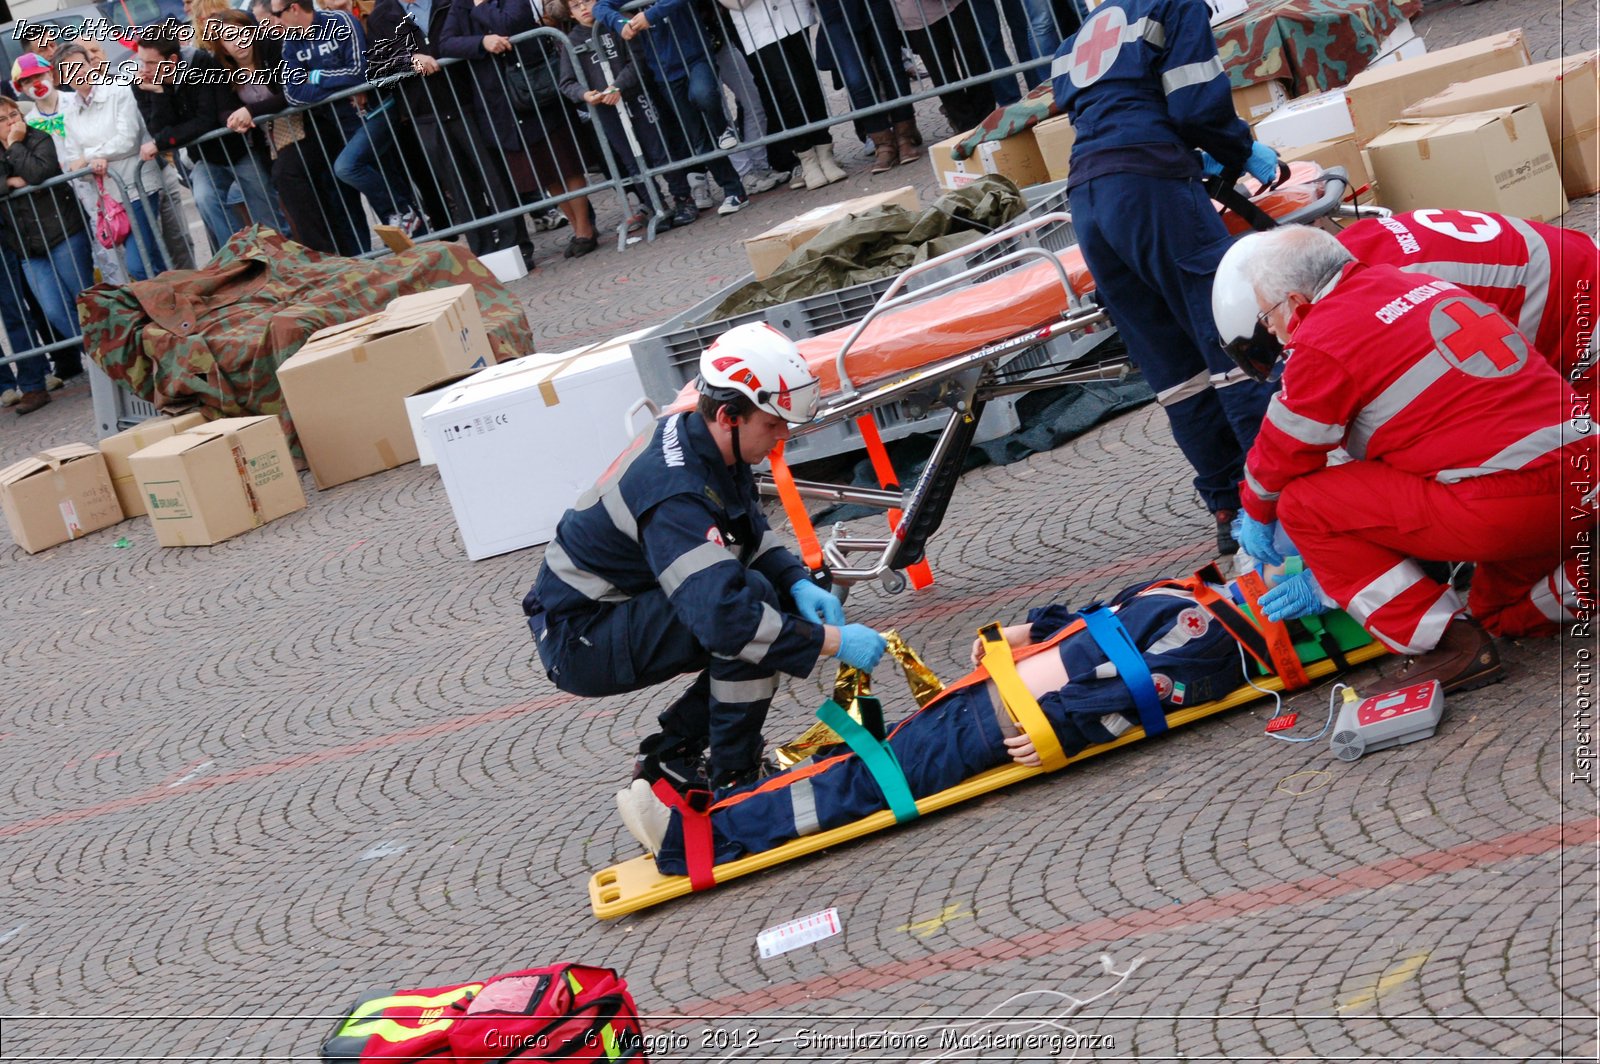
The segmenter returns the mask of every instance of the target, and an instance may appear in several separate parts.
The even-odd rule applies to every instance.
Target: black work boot
[[[704,742],[659,733],[644,740],[634,762],[633,778],[653,782],[658,779],[664,779],[682,795],[692,790],[709,790]]]
[[[1239,546],[1233,536],[1231,526],[1236,517],[1236,510],[1221,510],[1214,514],[1216,525],[1216,542],[1219,555],[1224,557],[1231,556],[1237,553]]]

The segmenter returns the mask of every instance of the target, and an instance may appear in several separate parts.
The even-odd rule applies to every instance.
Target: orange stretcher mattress
[[[1047,262],[1037,261],[985,282],[942,293],[874,318],[847,355],[847,371],[855,385],[880,382],[1011,337],[1056,319],[1070,308],[1057,271]],[[1321,169],[1312,163],[1295,162],[1287,183],[1252,201],[1270,215],[1278,218],[1318,200]],[[853,324],[801,341],[796,345],[820,380],[824,396],[840,391],[836,367],[837,353],[857,326]],[[1058,253],[1075,299],[1083,299],[1095,286],[1076,244]],[[666,413],[691,409],[697,397],[693,380],[682,388]],[[1230,212],[1223,217],[1231,232],[1244,232],[1249,225]]]

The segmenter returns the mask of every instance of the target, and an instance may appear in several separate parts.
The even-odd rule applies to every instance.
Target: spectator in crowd
[[[934,86],[940,87],[992,70],[972,4],[991,0],[893,0],[896,17],[912,49],[922,61]],[[958,131],[970,130],[984,120],[996,106],[993,83],[978,84],[942,92],[939,97],[951,126]]]
[[[543,23],[543,7],[528,0],[459,0],[450,4],[440,46],[443,55],[472,60],[468,67],[476,89],[470,97],[478,130],[475,143],[498,145],[517,195],[527,201],[581,190],[586,184],[583,161],[572,129],[573,115],[559,91],[560,48],[549,37],[537,36],[515,44],[509,38],[535,29]],[[562,201],[558,206],[574,232],[563,253],[570,258],[589,254],[598,247],[593,208],[585,195]],[[510,207],[509,197],[496,197],[497,211]]]
[[[826,119],[828,113],[810,46],[810,28],[816,24],[817,14],[810,0],[720,0],[727,9],[753,74],[768,120],[769,135]],[[799,170],[806,188],[815,189],[847,177],[834,158],[832,138],[826,127],[789,137],[769,147],[767,156],[777,170]]]
[[[56,334],[66,339],[81,333],[75,304],[78,293],[93,282],[88,233],[79,204],[68,183],[62,183],[8,202],[4,228],[8,252],[19,256],[22,275]],[[63,174],[51,136],[26,124],[15,101],[0,97],[0,145],[4,146],[0,175],[9,191],[40,185]],[[43,357],[18,363],[18,387],[22,395],[15,411],[26,414],[48,402]],[[55,356],[58,374],[74,375],[81,370],[82,346],[67,349]]]
[[[817,39],[817,64],[835,71],[847,91],[852,108],[860,109],[910,94],[909,80],[901,58],[902,38],[889,0],[816,0],[821,26]],[[859,130],[874,146],[873,174],[886,172],[898,164],[919,160],[921,139],[911,106],[903,104],[890,110],[865,116],[858,121]]]
[[[190,177],[195,200],[215,247],[219,249],[239,227],[227,204],[227,193],[237,184],[252,223],[281,228],[268,178],[266,161],[257,154],[258,137],[252,133],[209,138],[193,144],[197,138],[226,128],[226,117],[237,109],[237,99],[229,85],[222,82],[223,67],[209,50],[198,49],[190,62],[180,56],[181,35],[175,25],[167,24],[146,29],[139,38],[137,53],[140,65],[137,101],[156,151],[170,150],[187,145],[193,162]]]
[[[734,98],[732,127],[742,143],[729,156],[749,195],[761,194],[787,182],[794,171],[795,162],[791,159],[788,170],[777,171],[770,159],[768,146],[754,143],[768,135],[770,119],[755,78],[738,43],[737,33],[730,19],[730,12],[715,0],[705,0],[704,11],[715,16],[716,24],[708,26],[712,58],[719,79]],[[694,184],[697,206],[706,209],[716,205],[712,192],[713,178],[702,170]]]
[[[33,349],[45,343],[36,332],[38,322],[31,314],[30,300],[19,262],[8,231],[0,242],[0,321],[12,354]],[[49,403],[46,356],[37,355],[11,363],[0,363],[0,405],[16,407],[17,414],[30,413]],[[0,213],[0,231],[11,228],[10,211]]]
[[[46,61],[53,63],[61,43],[61,30],[59,26],[48,23],[30,22],[23,32],[21,42],[25,54],[36,54]]]
[[[69,170],[87,168],[93,173],[99,195],[122,203],[132,224],[132,233],[124,245],[128,275],[134,280],[146,280],[168,268],[163,242],[158,235],[162,193],[161,177],[152,152],[144,153],[145,133],[132,87],[110,82],[102,76],[103,68],[94,64],[83,42],[71,42],[58,52],[57,71],[63,85],[73,91],[63,104],[65,119],[63,165]]]
[[[54,143],[58,159],[62,157],[65,149],[65,118],[62,106],[63,96],[56,82],[54,70],[49,62],[30,52],[13,63],[11,75],[12,85],[20,96],[33,101],[33,111],[24,113],[27,124],[48,134]],[[114,249],[106,248],[96,240],[90,240],[91,256],[101,281],[111,284],[125,284],[128,279],[122,261]],[[85,211],[93,218],[98,198],[93,182],[81,179],[71,182],[71,187]]]
[[[330,102],[329,97],[367,82],[365,35],[358,21],[345,11],[316,10],[313,0],[275,0],[272,12],[283,28],[283,94],[290,106],[303,108],[303,135],[287,147],[290,162],[274,176],[294,187],[293,200],[300,205],[316,204],[318,209],[295,220],[301,241],[314,249],[354,257],[370,249],[359,195],[334,176],[334,161],[361,125],[353,104],[348,97]],[[280,183],[280,194],[291,199]]]
[[[463,225],[505,209],[512,202],[506,163],[479,140],[467,106],[477,96],[468,64],[440,65],[439,58],[452,3],[468,0],[378,0],[367,19],[371,38],[370,75],[374,81],[398,76],[401,80],[393,89],[409,116],[429,161],[428,173],[419,179],[433,186],[445,210],[443,228]],[[481,255],[516,246],[531,265],[532,246],[520,218],[477,225],[465,231],[472,252]]]
[[[642,88],[639,72],[615,33],[605,30],[593,33],[595,0],[567,0],[566,7],[573,22],[568,31],[573,50],[560,49],[559,89],[574,104],[588,105],[608,142],[620,170],[634,179],[625,188],[637,197],[641,209],[629,219],[630,232],[643,227],[648,220],[653,200],[639,169],[624,123],[625,118],[649,167],[665,166],[667,155],[657,127],[654,109]],[[689,196],[689,185],[684,171],[668,178],[669,192],[676,180],[683,195]],[[656,218],[656,232],[672,227],[672,213],[663,210]],[[579,50],[593,41],[595,48]],[[578,65],[574,66],[573,55],[578,55]]]
[[[727,121],[720,87],[691,0],[660,0],[648,10],[624,17],[619,0],[599,0],[594,19],[629,42],[642,35],[652,98],[657,107],[659,126],[671,157],[682,158],[735,148],[738,139]],[[710,160],[709,169],[725,195],[717,213],[724,215],[735,213],[749,204],[746,190],[734,167],[725,156]],[[696,209],[692,201],[678,196],[674,225],[692,223]]]

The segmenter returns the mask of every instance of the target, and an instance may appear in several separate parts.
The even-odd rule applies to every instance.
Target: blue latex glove
[[[1202,170],[1203,174],[1210,176],[1221,175],[1223,166],[1208,153],[1203,150],[1200,153]]]
[[[1328,608],[1313,574],[1307,569],[1284,580],[1261,597],[1260,604],[1268,619],[1274,621],[1289,620],[1323,613]]]
[[[1279,159],[1275,150],[1262,142],[1255,141],[1244,169],[1264,185],[1268,185],[1275,181],[1278,175]]]
[[[886,640],[876,631],[862,624],[850,624],[842,627],[840,645],[835,657],[844,663],[869,673],[875,668],[886,649]]]
[[[790,594],[800,616],[815,623],[823,623],[839,626],[845,625],[845,615],[841,602],[830,593],[809,580],[799,580],[791,587]]]
[[[324,71],[320,69],[313,69],[308,72],[307,79],[308,83],[312,85],[318,85],[322,78]]]
[[[1264,524],[1251,517],[1247,512],[1241,511],[1237,519],[1234,537],[1242,549],[1257,561],[1270,565],[1282,564],[1284,560],[1273,544],[1278,522]]]

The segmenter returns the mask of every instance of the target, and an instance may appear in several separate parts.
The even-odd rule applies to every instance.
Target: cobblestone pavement
[[[990,1013],[1064,1014],[1065,998],[1003,1003],[1022,990],[1102,997],[1069,1016],[1079,1060],[1595,1060],[1596,803],[1592,787],[1572,782],[1580,642],[1507,646],[1508,682],[1453,699],[1438,737],[1345,765],[1318,742],[1294,747],[1263,738],[1263,708],[1245,709],[873,838],[632,917],[600,924],[590,914],[584,885],[592,872],[637,853],[610,804],[638,736],[676,689],[583,702],[554,691],[536,666],[516,606],[538,563],[537,550],[467,563],[436,475],[414,466],[310,494],[310,508],[213,549],[164,550],[136,523],[34,556],[0,550],[0,645],[8,691],[0,717],[0,862],[8,876],[0,913],[0,1059],[305,1059],[360,990],[428,986],[566,958],[624,971],[668,1059],[904,1059],[860,1048],[871,1032],[946,1024]],[[1050,600],[1085,601],[1141,578],[1187,571],[1208,560],[1209,534],[1161,418],[1146,408],[1027,462],[969,473],[931,554],[937,585],[902,597],[863,588],[851,601],[852,619],[899,629],[944,677],[960,674],[974,626]],[[553,350],[663,316],[742,273],[740,238],[824,197],[783,191],[728,221],[706,220],[651,247],[547,266],[523,285],[542,347]],[[1433,47],[1522,24],[1540,58],[1595,46],[1593,4],[1494,0],[1430,11],[1418,25]],[[88,435],[88,389],[77,383],[26,421],[0,413],[0,460]],[[763,927],[836,905],[843,934],[771,960],[757,960],[753,938]],[[799,732],[823,691],[819,677],[782,690],[768,734]],[[1044,1046],[983,1051],[983,1059],[1071,1059]],[[1296,698],[1306,721],[1321,720],[1325,689]],[[832,197],[890,184],[858,174]],[[1595,231],[1591,199],[1568,220]]]

